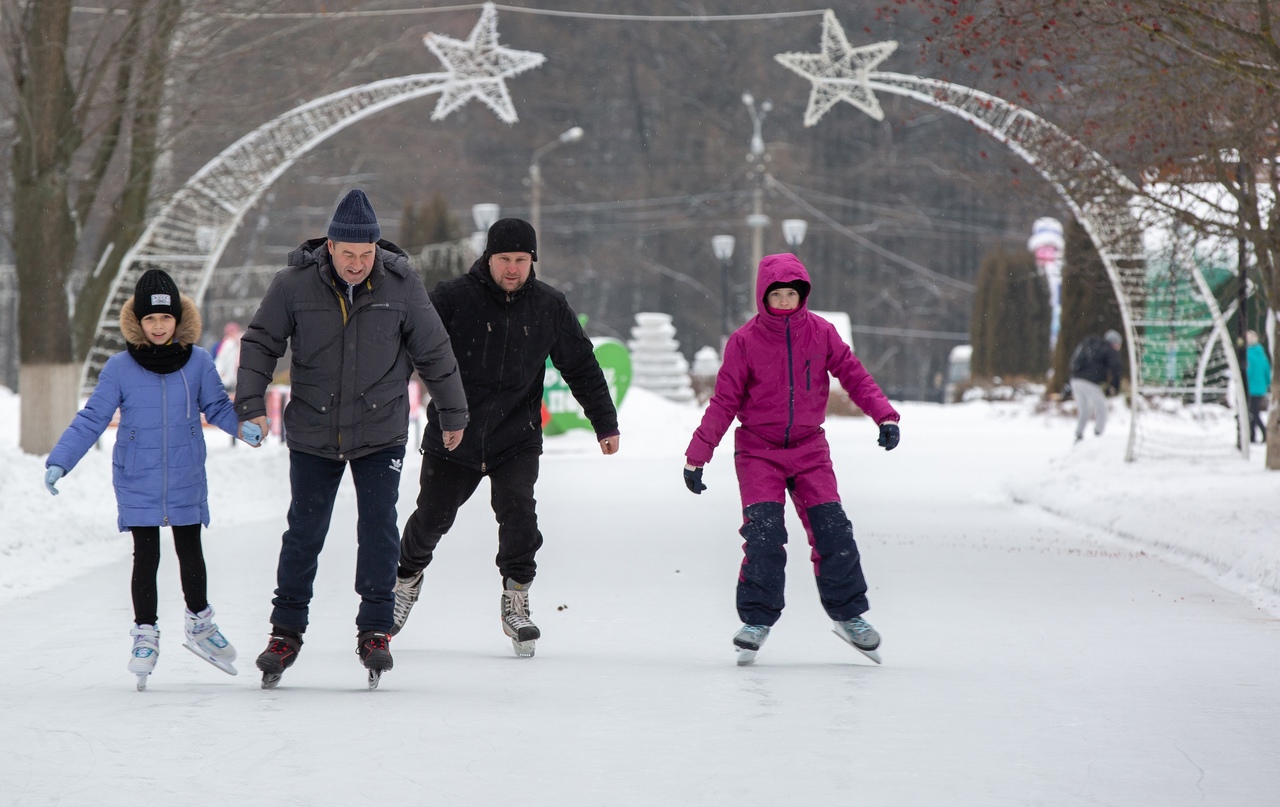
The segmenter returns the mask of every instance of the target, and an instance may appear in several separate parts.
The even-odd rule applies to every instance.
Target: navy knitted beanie
[[[179,291],[173,279],[161,269],[149,269],[140,277],[135,287],[134,304],[134,313],[139,321],[151,314],[171,314],[179,323],[182,318],[182,309]]]
[[[328,228],[327,237],[333,242],[360,243],[376,243],[380,238],[380,228],[373,208],[364,192],[359,189],[352,189],[339,202]]]
[[[526,252],[530,254],[533,262],[537,262],[536,234],[532,225],[524,220],[513,218],[505,218],[497,221],[488,230],[485,252],[489,255],[514,252]]]

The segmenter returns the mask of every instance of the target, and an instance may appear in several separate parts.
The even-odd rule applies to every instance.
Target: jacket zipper
[[[511,293],[506,293],[504,301],[506,305],[505,312],[505,323],[500,354],[501,358],[497,383],[497,386],[500,390],[505,368],[505,362],[511,329],[510,305],[512,300]],[[488,423],[493,411],[491,407],[486,414],[484,427],[481,431],[481,443],[480,448],[481,458],[480,469],[482,473],[487,472],[487,442],[485,438],[488,432]]]
[[[163,521],[162,526],[169,526],[167,507],[168,477],[168,428],[167,385],[166,377],[160,374],[159,379],[161,384],[162,400],[162,453],[161,457],[162,479],[162,511]]]
[[[790,326],[790,316],[786,316],[785,321],[785,335],[787,350],[788,407],[788,415],[787,424],[784,434],[784,447],[789,447],[789,435],[794,419],[795,380],[794,376],[793,355]]]

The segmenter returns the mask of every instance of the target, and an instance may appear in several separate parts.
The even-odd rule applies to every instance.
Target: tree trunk
[[[24,113],[11,154],[15,240],[13,246],[20,298],[18,322],[19,340],[21,409],[20,446],[25,452],[47,453],[75,410],[74,382],[65,384],[67,374],[75,375],[66,285],[76,251],[77,229],[70,205],[68,183],[72,156],[79,143],[73,119],[74,91],[67,77],[66,49],[69,33],[70,1],[35,3],[26,37],[27,72],[21,78],[19,104]],[[57,401],[44,397],[49,394],[62,395]]]
[[[19,446],[22,451],[33,454],[48,454],[56,444],[60,436],[70,423],[77,411],[81,365],[77,363],[51,364],[23,363],[19,371],[21,436]]]
[[[109,224],[98,246],[97,255],[101,256],[109,247],[111,251],[85,282],[76,298],[74,317],[74,356],[81,361],[87,356],[111,288],[125,254],[143,233],[150,206],[156,165],[162,149],[159,144],[166,75],[177,26],[182,12],[182,0],[163,0],[160,4],[144,62],[130,127],[129,160],[126,185],[118,202],[113,207]]]

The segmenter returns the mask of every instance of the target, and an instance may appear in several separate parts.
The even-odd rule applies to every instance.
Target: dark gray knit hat
[[[359,189],[352,189],[339,202],[328,228],[327,237],[333,242],[360,243],[376,243],[380,238],[380,229],[375,212],[365,193]]]
[[[161,269],[149,269],[140,277],[135,287],[133,312],[140,322],[146,316],[153,314],[171,314],[179,323],[182,318],[182,309],[179,291],[173,279]]]
[[[537,262],[536,234],[532,225],[526,221],[515,218],[505,218],[497,221],[489,228],[485,252],[490,255],[513,252],[526,252],[530,254],[533,262]]]

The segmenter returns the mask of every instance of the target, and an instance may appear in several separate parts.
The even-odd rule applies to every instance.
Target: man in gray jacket
[[[289,267],[276,275],[242,339],[235,403],[243,435],[251,442],[267,430],[265,395],[279,359],[290,349],[290,401],[284,412],[284,430],[290,453],[291,504],[279,558],[270,642],[257,660],[265,689],[275,686],[284,670],[293,664],[302,644],[319,556],[327,534],[337,489],[349,463],[358,504],[356,590],[362,599],[357,618],[357,651],[373,686],[393,662],[389,649],[399,544],[396,504],[408,432],[408,381],[416,369],[440,414],[445,444],[451,450],[460,443],[468,418],[464,391],[450,341],[419,277],[412,271],[402,250],[382,239],[374,210],[362,190],[354,189],[339,202],[325,238],[308,240],[289,256]]]

